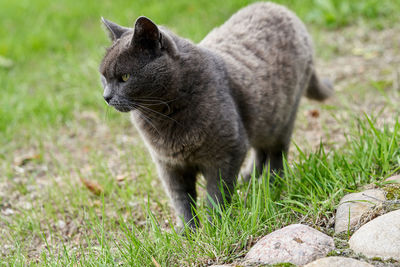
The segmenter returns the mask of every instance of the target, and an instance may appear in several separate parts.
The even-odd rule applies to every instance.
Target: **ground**
[[[331,51],[331,55],[326,59],[317,58],[318,71],[322,77],[328,77],[334,81],[335,87],[335,96],[330,99],[322,106],[318,103],[305,100],[301,108],[293,140],[300,144],[307,144],[312,148],[318,146],[321,140],[324,145],[335,145],[335,148],[339,148],[345,140],[346,129],[350,129],[349,118],[354,116],[359,117],[364,114],[376,116],[380,126],[386,121],[395,121],[399,113],[398,109],[400,86],[400,36],[396,33],[400,30],[397,26],[389,29],[378,30],[357,26],[334,31],[324,32],[323,36],[319,35],[317,50],[321,53],[326,49]]]
[[[92,18],[63,27],[71,16],[84,17],[85,12],[78,6],[59,17],[54,14],[63,6],[52,5],[50,15],[41,18],[65,33],[66,39],[59,42],[51,40],[59,36],[34,27],[34,31],[44,32],[43,36],[28,35],[26,47],[13,44],[25,39],[20,34],[19,27],[29,27],[27,20],[12,13],[31,8],[28,4],[3,3],[10,13],[0,13],[7,18],[2,25],[14,33],[0,47],[0,83],[6,90],[0,106],[0,130],[1,134],[0,167],[0,263],[31,264],[42,265],[48,263],[62,265],[68,263],[97,264],[132,264],[145,263],[167,265],[202,265],[238,260],[261,235],[290,222],[304,222],[330,233],[336,201],[345,193],[399,171],[400,153],[396,148],[400,139],[396,134],[400,97],[400,28],[397,19],[375,17],[369,21],[369,15],[357,14],[361,19],[346,21],[346,11],[334,21],[313,19],[316,13],[294,6],[305,20],[315,41],[317,73],[334,81],[336,94],[323,104],[303,99],[298,115],[288,162],[294,176],[303,174],[307,180],[307,168],[313,167],[315,176],[327,175],[321,187],[315,184],[314,199],[306,195],[307,189],[293,189],[287,184],[280,189],[267,186],[267,181],[239,186],[235,204],[222,218],[230,213],[251,218],[247,224],[236,228],[227,227],[236,224],[234,219],[216,225],[216,231],[206,227],[190,241],[174,234],[170,227],[174,223],[167,198],[156,176],[155,169],[141,139],[129,122],[128,116],[107,108],[101,99],[101,89],[96,69],[107,42],[106,37],[92,38],[87,33],[101,25]],[[174,8],[182,8],[183,18],[162,17],[157,4],[151,2],[149,12],[183,35],[198,41],[213,26],[221,22],[243,4],[235,3],[221,11],[211,4],[201,3],[216,16],[205,23],[196,6],[174,4]],[[92,17],[101,11],[95,4],[88,4]],[[132,13],[124,9],[120,18],[130,22]],[[43,1],[32,9],[40,11],[47,2]],[[103,10],[112,9],[116,15],[119,8],[104,5]],[[379,152],[364,159],[362,155],[375,150]],[[342,177],[354,173],[354,183]],[[330,158],[342,160],[343,169]],[[206,26],[200,28],[193,26],[202,21]],[[192,26],[178,28],[179,23],[186,23]],[[263,212],[263,216],[252,216],[257,212]],[[85,46],[97,49],[91,53]],[[337,2],[316,1],[320,4]],[[281,209],[282,203],[291,208]],[[57,25],[58,18],[65,24]],[[73,28],[79,26],[78,34]],[[101,29],[95,33],[102,36]]]

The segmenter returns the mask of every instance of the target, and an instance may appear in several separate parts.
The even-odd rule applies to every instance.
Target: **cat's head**
[[[120,26],[102,18],[104,24],[109,33],[109,36],[113,43],[108,49],[100,65],[101,82],[104,88],[103,96],[106,102],[111,106],[122,112],[127,112],[136,109],[150,109],[154,107],[159,103],[175,98],[177,93],[174,89],[174,85],[177,81],[176,70],[178,67],[175,61],[177,54],[177,48],[172,38],[149,19],[145,17],[139,17],[136,21],[133,29]]]

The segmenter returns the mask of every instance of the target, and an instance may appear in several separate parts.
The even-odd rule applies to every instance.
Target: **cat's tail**
[[[306,90],[306,97],[315,100],[322,101],[328,98],[334,93],[333,86],[332,82],[328,79],[326,79],[320,80],[317,75],[315,71],[316,70],[313,70],[309,83],[308,87]]]

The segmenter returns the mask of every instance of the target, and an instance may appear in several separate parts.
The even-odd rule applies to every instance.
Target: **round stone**
[[[321,258],[310,263],[304,266],[305,267],[374,267],[371,264],[354,259],[350,258],[340,257],[333,256],[335,257],[329,257]]]
[[[300,265],[306,264],[318,258],[324,257],[329,252],[334,249],[334,242],[332,238],[308,226],[299,224],[293,224],[271,233],[267,235],[257,242],[250,250],[245,257],[245,264],[264,264],[289,263]]]
[[[392,258],[396,260],[400,260],[400,210],[397,210],[378,217],[364,225],[354,233],[349,242],[350,247],[354,252],[362,254],[369,258],[376,257],[382,258],[384,260]]]
[[[342,198],[337,209],[335,220],[335,232],[338,233],[345,231],[352,228],[357,225],[362,215],[371,209],[376,205],[386,200],[384,191],[377,189],[370,189],[362,192],[356,193],[352,193],[347,195]]]

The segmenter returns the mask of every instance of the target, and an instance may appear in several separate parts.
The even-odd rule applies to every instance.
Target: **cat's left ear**
[[[133,46],[134,45],[138,45],[142,46],[146,48],[160,48],[161,44],[161,34],[156,24],[154,23],[149,19],[143,16],[141,16],[136,20],[134,29],[134,33],[132,41]]]
[[[114,42],[115,41],[121,37],[124,33],[130,30],[129,28],[123,27],[102,17],[101,18],[101,19],[103,23],[106,27],[108,31],[110,39]]]

